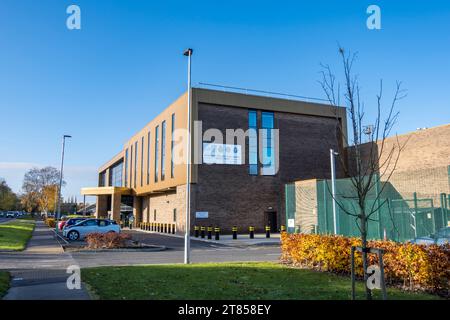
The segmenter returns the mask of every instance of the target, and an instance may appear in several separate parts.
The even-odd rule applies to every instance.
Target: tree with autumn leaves
[[[46,167],[42,168],[32,168],[25,174],[22,189],[23,193],[21,200],[22,205],[26,211],[31,212],[37,211],[46,212],[50,212],[54,211],[57,204],[57,197],[60,173],[60,171],[53,167]],[[63,180],[63,186],[65,183]]]

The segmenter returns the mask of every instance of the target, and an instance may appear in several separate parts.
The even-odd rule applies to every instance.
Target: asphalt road
[[[41,269],[50,270],[56,268],[67,267],[68,265],[75,264],[81,267],[112,266],[155,264],[184,263],[184,239],[180,238],[157,234],[142,233],[133,231],[133,237],[147,244],[160,245],[166,246],[168,250],[155,252],[68,252],[57,254],[44,252],[40,253],[29,253],[26,251],[22,252],[0,253],[0,270],[12,270]],[[278,261],[280,254],[280,248],[276,246],[258,246],[238,247],[221,245],[192,240],[191,243],[191,262],[227,262],[250,261]]]
[[[170,263],[183,263],[184,259],[184,239],[165,235],[136,232],[132,231],[133,238],[147,244],[160,245],[166,246],[168,250],[156,252],[85,252],[72,252],[71,257],[82,267],[88,267],[116,265],[169,264]],[[278,261],[281,252],[279,246],[257,246],[239,247],[214,244],[201,241],[191,240],[191,262],[226,262],[249,261]]]

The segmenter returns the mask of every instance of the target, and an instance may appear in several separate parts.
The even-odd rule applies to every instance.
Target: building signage
[[[203,143],[203,163],[208,164],[216,164],[237,165],[241,165],[242,163],[241,145],[224,144],[208,143]]]
[[[201,219],[207,219],[208,217],[208,212],[196,212],[196,218]]]
[[[295,220],[293,219],[288,219],[288,227],[290,228],[294,228],[295,226]]]

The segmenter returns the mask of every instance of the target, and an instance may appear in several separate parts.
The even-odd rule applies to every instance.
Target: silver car
[[[450,227],[445,227],[441,229],[436,233],[429,236],[416,238],[410,241],[412,243],[425,245],[429,245],[434,244],[441,245],[445,244],[450,243]]]
[[[111,233],[109,232],[119,233],[121,232],[121,228],[115,221],[102,219],[87,219],[76,224],[72,226],[68,226],[63,229],[63,236],[67,238],[72,241],[80,240],[85,238],[87,234],[98,233]]]

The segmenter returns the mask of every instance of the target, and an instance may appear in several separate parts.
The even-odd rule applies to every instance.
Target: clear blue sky
[[[124,142],[185,90],[186,62],[181,50],[189,46],[194,48],[193,83],[206,82],[318,97],[324,97],[318,84],[320,63],[327,63],[340,72],[336,43],[360,53],[357,68],[363,87],[363,94],[369,114],[380,77],[384,79],[386,99],[392,91],[396,80],[402,80],[409,96],[398,105],[401,115],[395,131],[401,133],[447,123],[450,119],[450,1],[363,1],[230,1],[58,0],[1,0],[0,8],[0,174],[18,192],[24,171],[32,165],[59,165],[60,136],[65,133],[74,135],[67,148],[67,186],[63,192],[65,196],[79,195],[79,187],[96,185],[96,168],[120,150]],[[71,31],[66,28],[66,8],[71,4],[78,4],[82,11],[82,30]],[[382,12],[382,30],[372,31],[366,28],[366,8],[371,4],[380,5]]]

